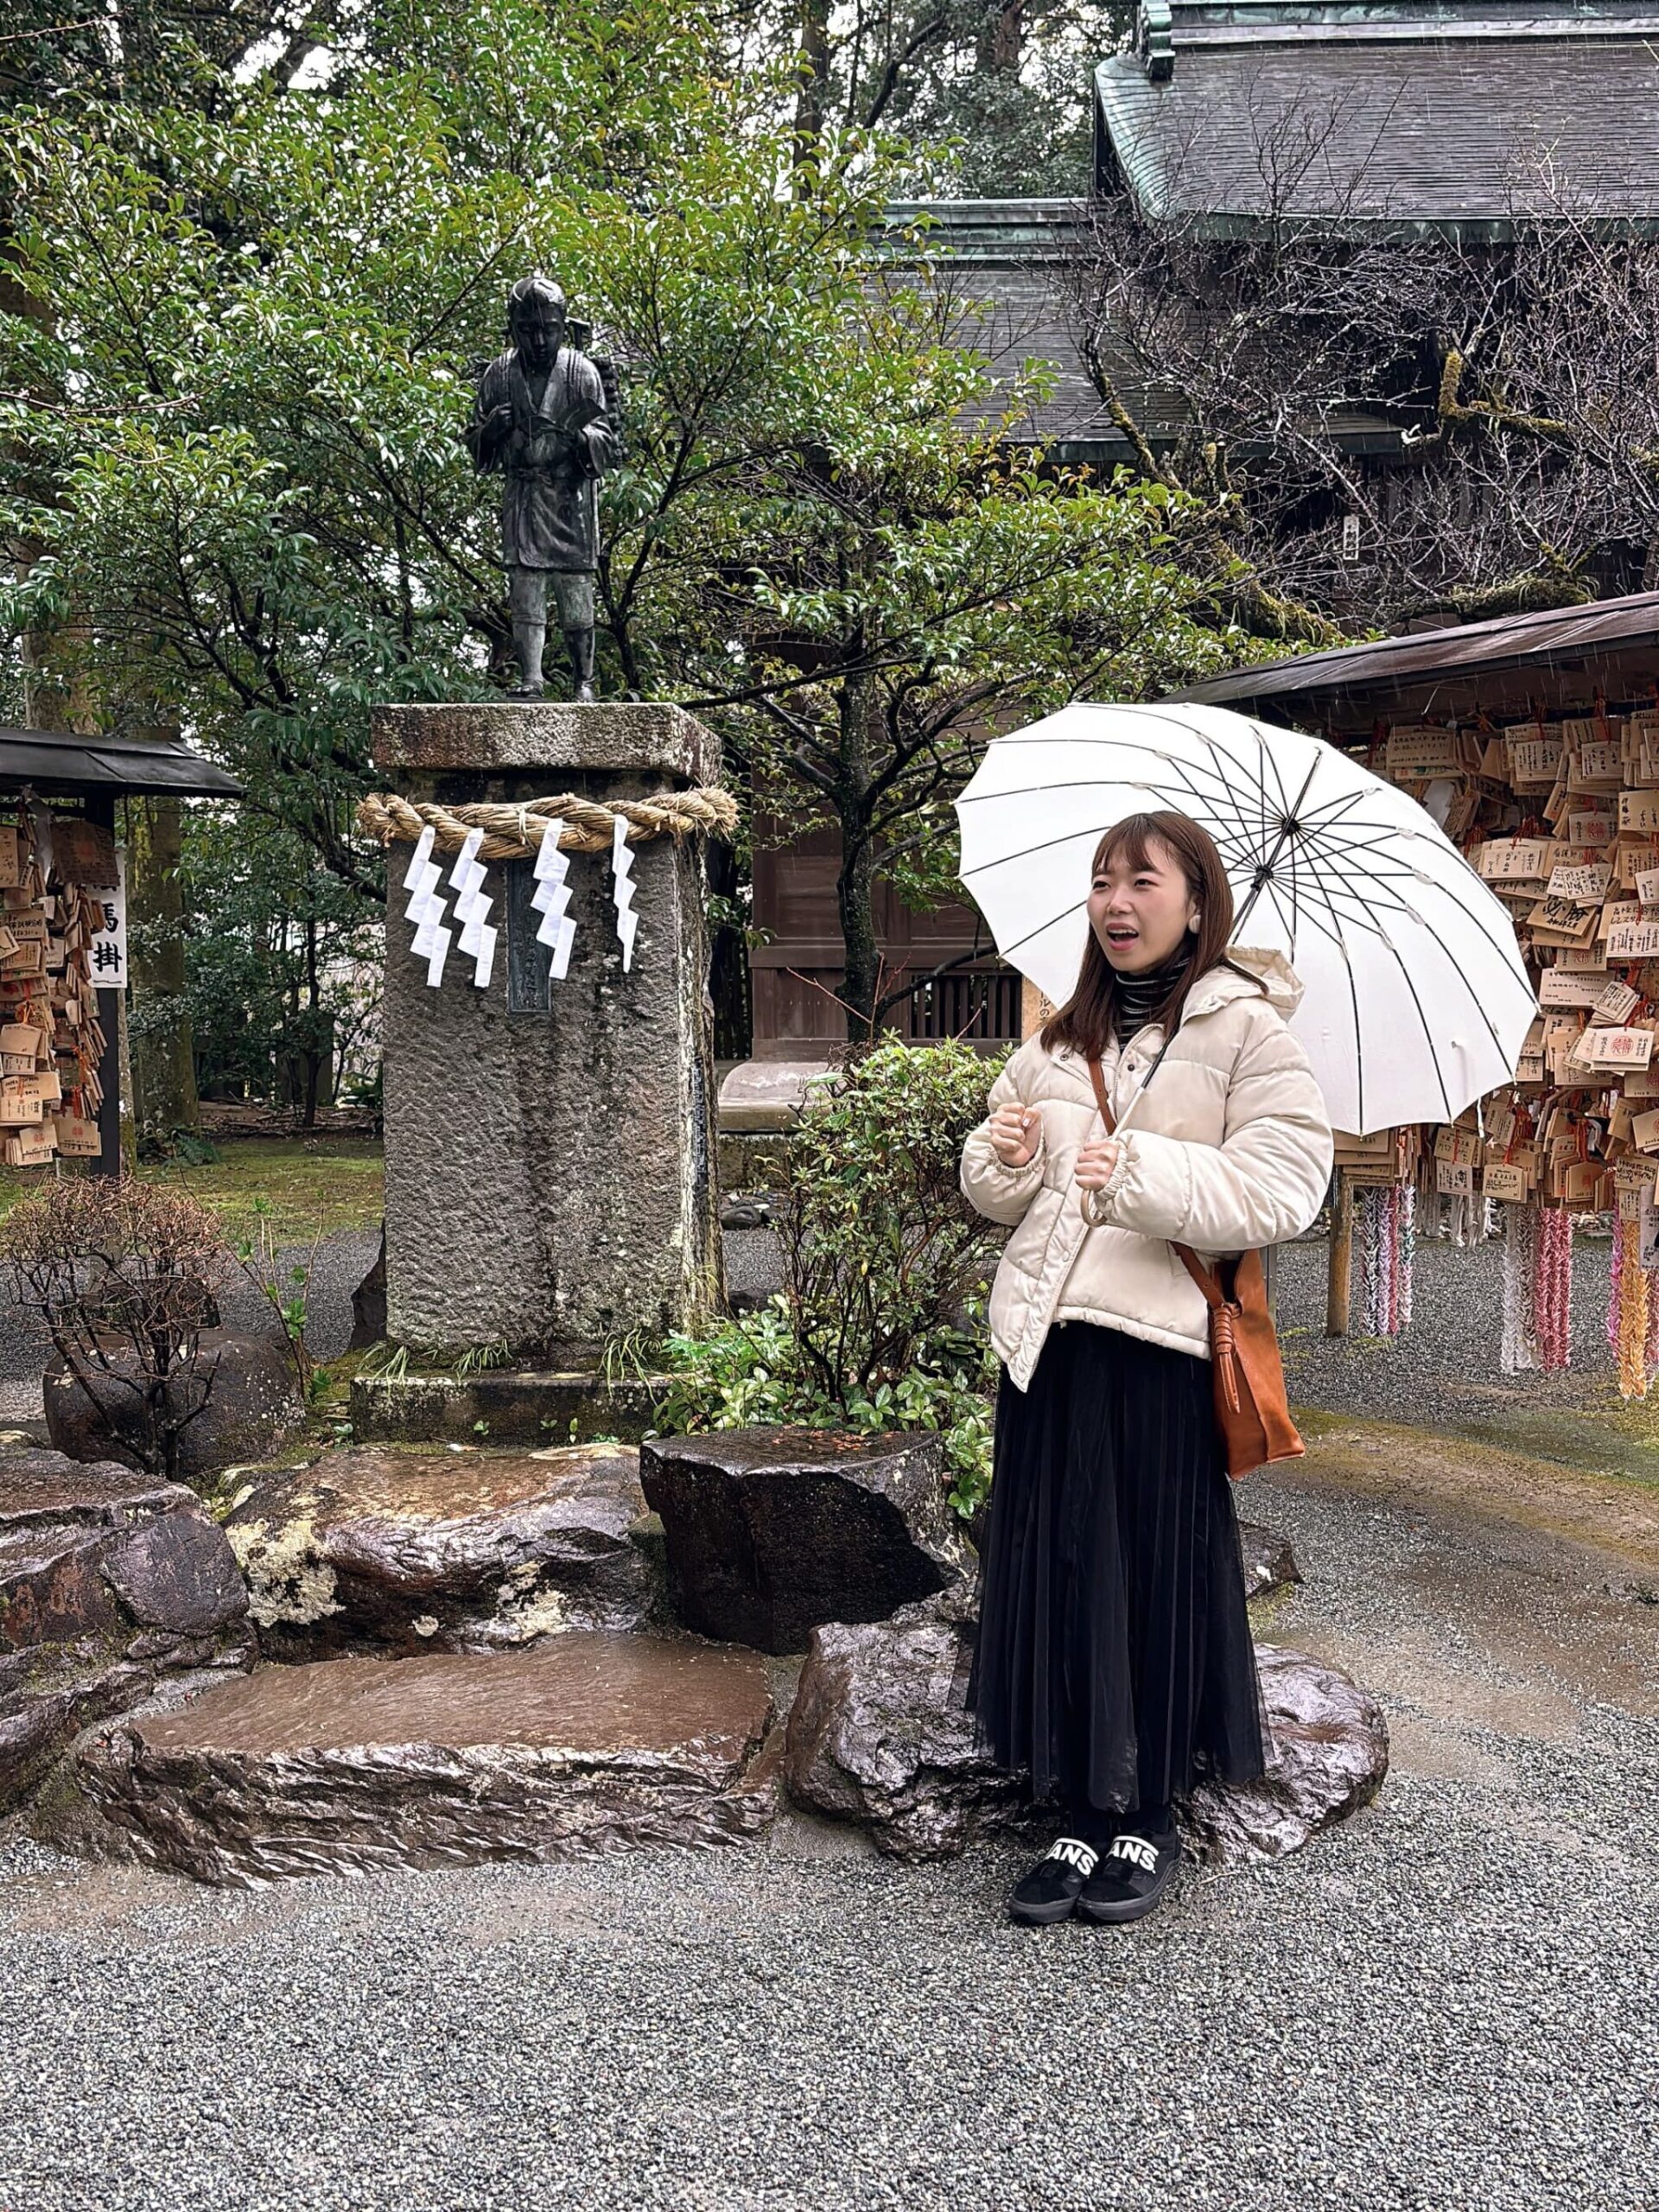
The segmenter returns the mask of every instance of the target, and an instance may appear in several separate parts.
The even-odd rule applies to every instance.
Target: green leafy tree
[[[1090,167],[1090,85],[1092,67],[1114,48],[1134,10],[1109,0],[857,0],[834,9],[828,0],[792,0],[788,8],[757,10],[752,37],[798,45],[800,77],[796,125],[804,149],[814,148],[826,128],[883,126],[902,133],[906,144],[902,178],[907,191],[963,197],[1077,196],[1086,188]]]
[[[873,908],[878,868],[919,907],[953,893],[957,849],[950,805],[993,730],[1082,696],[1143,696],[1235,656],[1240,646],[1180,563],[1189,503],[1161,484],[1101,484],[1048,465],[1030,425],[1045,386],[1035,374],[999,386],[975,345],[980,310],[926,265],[917,238],[883,232],[884,149],[854,139],[817,167],[813,193],[794,200],[773,191],[737,208],[712,173],[671,210],[612,208],[592,219],[587,264],[605,271],[604,311],[634,366],[627,423],[629,463],[608,489],[610,530],[601,582],[613,641],[630,686],[682,697],[719,724],[737,773],[774,814],[836,830],[849,1035],[863,1038],[920,978],[882,990]]]
[[[19,282],[43,314],[0,319],[10,359],[0,429],[20,456],[0,521],[40,555],[0,601],[12,637],[51,635],[55,679],[88,686],[114,721],[167,715],[243,773],[250,805],[365,901],[380,895],[381,860],[353,833],[374,701],[489,695],[509,641],[492,490],[475,480],[458,439],[472,363],[498,347],[506,282],[527,264],[566,270],[624,373],[626,464],[607,481],[602,594],[611,686],[685,699],[720,723],[737,774],[759,797],[839,828],[849,1034],[880,1017],[871,897],[878,866],[924,904],[949,887],[956,861],[948,802],[989,729],[1089,689],[1135,696],[1226,655],[1180,567],[1181,501],[1160,486],[1099,486],[1048,468],[1028,428],[1034,383],[998,387],[974,348],[975,312],[909,248],[877,254],[904,147],[825,128],[805,193],[790,113],[793,62],[724,75],[709,67],[703,29],[666,0],[373,6],[317,90],[270,77],[142,107],[92,99],[17,123],[11,154]]]
[[[382,928],[353,890],[282,827],[238,817],[235,808],[193,807],[185,817],[181,874],[186,1005],[205,1089],[291,1103],[308,1128],[337,1070],[353,1071],[361,1087],[378,1090],[378,980],[383,953]]]

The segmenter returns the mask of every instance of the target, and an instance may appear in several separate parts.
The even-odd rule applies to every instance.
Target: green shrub
[[[661,1359],[675,1386],[656,1406],[657,1426],[666,1432],[780,1423],[865,1430],[931,1429],[941,1433],[957,1510],[969,1515],[988,1487],[992,1393],[997,1370],[983,1324],[987,1291],[1004,1233],[967,1205],[957,1182],[962,1143],[984,1115],[986,1093],[1001,1065],[952,1041],[919,1048],[887,1043],[865,1052],[816,1086],[793,1142],[776,1224],[785,1254],[785,1287],[762,1312],[724,1320],[702,1336],[669,1338]]]

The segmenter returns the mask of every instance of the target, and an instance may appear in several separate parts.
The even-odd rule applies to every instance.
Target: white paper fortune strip
[[[474,985],[486,988],[492,973],[498,932],[486,920],[493,901],[481,891],[486,872],[478,855],[485,832],[476,828],[469,831],[451,872],[450,883],[456,891],[455,919],[461,924],[460,949],[474,961]]]
[[[635,888],[631,880],[634,857],[626,844],[627,821],[620,815],[614,818],[613,853],[613,898],[617,911],[617,931],[622,950],[623,972],[630,970],[638,918],[632,911]]]
[[[435,833],[429,824],[418,838],[403,882],[411,894],[406,911],[406,918],[416,925],[411,950],[416,957],[428,961],[428,986],[435,988],[440,983],[453,933],[443,925],[446,904],[439,889],[442,870],[430,857]]]

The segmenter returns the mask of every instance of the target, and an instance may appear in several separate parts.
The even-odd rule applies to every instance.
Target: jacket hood
[[[1274,950],[1230,945],[1224,957],[1225,964],[1217,964],[1193,987],[1185,1011],[1189,1014],[1208,1010],[1249,992],[1252,987],[1247,977],[1254,977],[1264,989],[1269,1002],[1287,1022],[1303,1000],[1305,987],[1282,953]]]

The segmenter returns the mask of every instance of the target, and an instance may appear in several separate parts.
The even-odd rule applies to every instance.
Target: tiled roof
[[[1474,240],[1505,236],[1519,207],[1537,203],[1534,162],[1545,156],[1576,209],[1659,230],[1659,6],[1616,0],[1580,7],[1542,0],[1385,0],[1359,6],[1334,0],[1144,0],[1131,43],[1097,68],[1100,186],[1128,189],[1152,219],[1191,219],[1218,232],[1249,226],[1276,205],[1302,217],[1372,221],[1398,230],[1452,230]]]
[[[985,411],[1001,408],[1008,383],[1028,360],[1043,363],[1052,376],[1052,389],[1033,417],[1033,432],[1066,459],[1106,468],[1129,456],[1129,442],[1107,414],[1085,367],[1060,280],[1060,267],[1069,252],[1094,251],[1084,213],[1073,200],[897,202],[887,210],[895,237],[904,237],[919,224],[922,252],[963,302],[975,302],[982,312],[963,316],[958,342],[985,354],[1003,391],[988,400]],[[1182,396],[1173,383],[1150,385],[1127,350],[1113,345],[1109,332],[1103,346],[1107,367],[1130,413],[1157,444],[1178,435],[1185,415]],[[1348,451],[1400,451],[1398,426],[1352,409],[1330,426]]]

